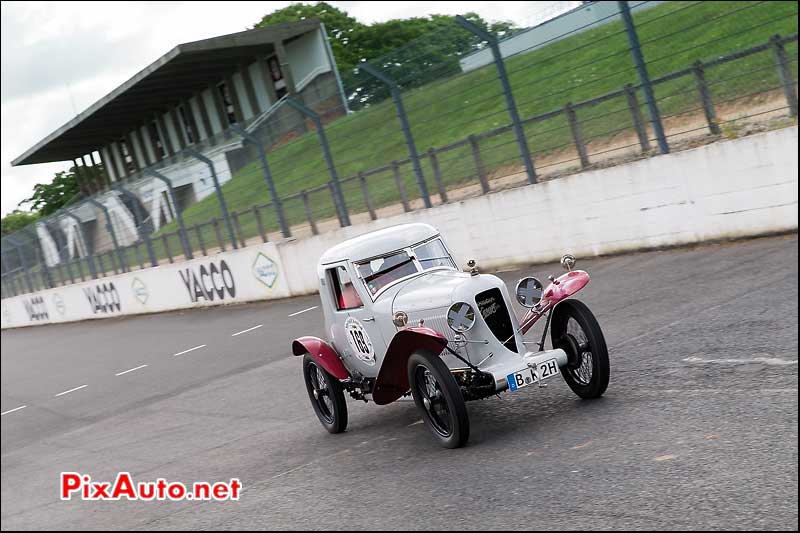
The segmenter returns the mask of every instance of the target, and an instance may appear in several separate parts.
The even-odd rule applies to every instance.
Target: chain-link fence
[[[190,258],[285,237],[304,237],[355,223],[557,177],[562,174],[667,152],[797,122],[797,2],[593,2],[530,30],[516,31],[504,40],[464,17],[341,76],[345,99],[335,81],[303,84],[259,115],[198,144],[189,144],[176,154],[107,187],[98,194],[76,200],[58,212],[2,240],[2,297]]]

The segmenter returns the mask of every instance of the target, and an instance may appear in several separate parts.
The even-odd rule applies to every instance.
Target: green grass
[[[668,2],[634,15],[651,79],[688,67],[696,60],[708,60],[765,42],[774,34],[786,35],[797,32],[797,3],[796,2]],[[566,103],[587,100],[638,82],[621,22],[616,21],[506,60],[506,68],[522,119],[563,107]],[[418,150],[442,146],[510,123],[494,65],[445,79],[402,94]],[[326,131],[340,179],[408,157],[392,102],[388,100],[328,124]],[[329,177],[316,134],[312,131],[267,154],[280,197],[327,183]],[[714,101],[727,102],[743,95],[755,95],[778,87],[778,76],[769,50],[709,69],[706,73]],[[632,130],[632,121],[624,97],[577,111],[584,140],[589,141]],[[229,211],[241,211],[270,201],[260,166],[255,160],[222,187]],[[564,114],[524,127],[534,160],[569,147],[572,138]],[[658,85],[655,90],[662,115],[668,117],[697,108],[699,102],[692,75]],[[521,165],[516,140],[510,132],[481,142],[481,154],[488,173],[500,174]],[[476,181],[472,154],[466,147],[440,154],[440,165],[447,187]],[[369,178],[368,184],[375,207],[399,202],[399,195],[390,171]],[[216,195],[212,195],[186,209],[183,214],[187,226],[221,217]],[[350,213],[367,210],[358,184],[355,180],[342,185]],[[311,195],[316,219],[335,216],[330,194],[326,190]],[[296,198],[283,205],[290,225],[307,220],[301,202]],[[401,166],[406,189],[412,198],[419,195],[409,164]],[[243,213],[240,223],[245,237],[257,235],[255,217]],[[785,45],[795,79],[797,75],[797,44]],[[262,210],[266,229],[275,231],[277,222],[272,210]],[[430,194],[436,190],[428,160],[422,162]],[[162,232],[176,231],[175,223],[163,227]],[[214,239],[210,227],[206,227],[207,243]]]
[[[705,61],[766,42],[773,34],[788,35],[798,31],[796,2],[707,2],[670,2],[633,14],[651,79],[689,67],[695,60]],[[520,115],[523,119],[561,108],[567,103],[587,100],[638,82],[621,22],[617,21],[505,60]],[[493,64],[402,93],[418,151],[440,147],[509,123],[508,114]],[[339,176],[345,178],[408,157],[392,101],[384,101],[325,126]],[[706,78],[717,109],[763,95],[765,91],[776,90],[779,83],[772,52],[768,50],[706,70]],[[268,156],[279,194],[283,197],[325,184],[330,178],[314,131],[272,150]],[[254,160],[222,187],[229,211],[238,212],[242,235],[247,239],[258,234],[255,215],[243,211],[270,201],[260,166]],[[589,142],[590,160],[594,141],[632,132],[632,121],[624,98],[617,98],[577,112],[584,140]],[[570,159],[571,134],[564,114],[525,126],[526,138],[540,173],[547,171],[540,165],[547,155]],[[201,224],[200,233],[207,249],[218,248],[216,233],[208,221],[217,217],[222,240],[231,247],[215,194],[187,208],[183,213],[194,255],[201,255],[195,224]],[[667,121],[683,112],[700,113],[698,95],[692,75],[655,86],[659,109]],[[481,154],[487,174],[497,176],[522,168],[515,137],[509,132],[480,142]],[[442,153],[438,158],[447,187],[476,182],[474,161],[468,147]],[[367,184],[375,208],[400,201],[391,170],[370,177]],[[173,257],[183,253],[174,222],[152,237],[156,257],[167,258],[162,235],[168,233],[168,246]],[[309,194],[316,220],[335,216],[330,194],[327,189]],[[357,180],[342,184],[350,214],[367,210]],[[296,197],[283,204],[290,225],[307,221],[302,202]],[[400,166],[405,187],[411,198],[420,196],[409,164]],[[797,81],[797,43],[785,45],[793,76]],[[264,209],[261,216],[268,232],[278,229],[273,210]],[[429,160],[421,161],[430,194],[436,191]],[[125,250],[126,262],[138,268],[141,263],[132,247]],[[39,265],[30,271],[38,285],[42,271]],[[149,265],[143,244],[138,247],[145,266]],[[109,254],[103,254],[106,271],[112,271]],[[680,125],[667,129],[668,135],[680,132]],[[723,134],[736,128],[724,123]]]

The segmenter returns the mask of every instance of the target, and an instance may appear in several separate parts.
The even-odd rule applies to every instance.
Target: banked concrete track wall
[[[157,267],[1,300],[2,328],[15,327],[287,297],[317,292],[316,261],[327,248],[347,238],[388,226],[419,220],[437,226],[460,261],[474,257],[484,269],[555,260],[567,251],[581,257],[731,238],[737,238],[796,230],[798,226],[798,128],[794,126],[609,168],[588,171],[530,186],[521,187],[340,229],[310,238],[263,244],[182,263]]]

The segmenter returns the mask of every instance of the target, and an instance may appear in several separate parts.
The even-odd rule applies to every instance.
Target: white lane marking
[[[199,349],[203,348],[207,346],[206,344],[203,344],[198,346],[173,354],[173,356],[179,356]]]
[[[12,413],[20,410],[26,408],[26,405],[22,405],[22,406],[6,411],[1,413],[0,416]]]
[[[263,324],[260,324],[253,327],[238,332],[231,335],[233,337],[237,336],[241,334],[249,332],[259,328],[263,327]]]
[[[705,359],[697,357],[689,357],[683,359],[683,361],[693,363],[722,364],[735,364],[758,363],[762,363],[768,365],[777,365],[781,366],[786,365],[794,365],[798,364],[798,360],[787,360],[779,358],[775,358],[757,357],[749,359]]]
[[[87,387],[88,385],[85,384],[83,385],[75,388],[56,394],[55,397],[58,397]]]
[[[319,306],[315,306],[296,312],[289,315],[287,316],[291,317],[310,311],[315,309]]]
[[[409,427],[414,426],[419,424],[423,424],[424,422],[423,420],[419,420],[419,421],[414,422],[408,425],[407,427]]]
[[[648,390],[657,392],[659,394],[679,394],[683,395],[697,393],[706,395],[707,394],[752,394],[756,393],[769,394],[776,394],[797,393],[799,388],[785,388],[763,389],[654,389],[650,388]]]
[[[144,364],[137,367],[115,374],[115,376],[119,376],[144,368],[148,366],[147,364]]]

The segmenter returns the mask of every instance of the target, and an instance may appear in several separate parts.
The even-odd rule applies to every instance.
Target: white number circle
[[[375,355],[373,345],[366,331],[360,321],[350,316],[345,323],[345,330],[349,344],[357,358],[370,365],[375,365]]]

